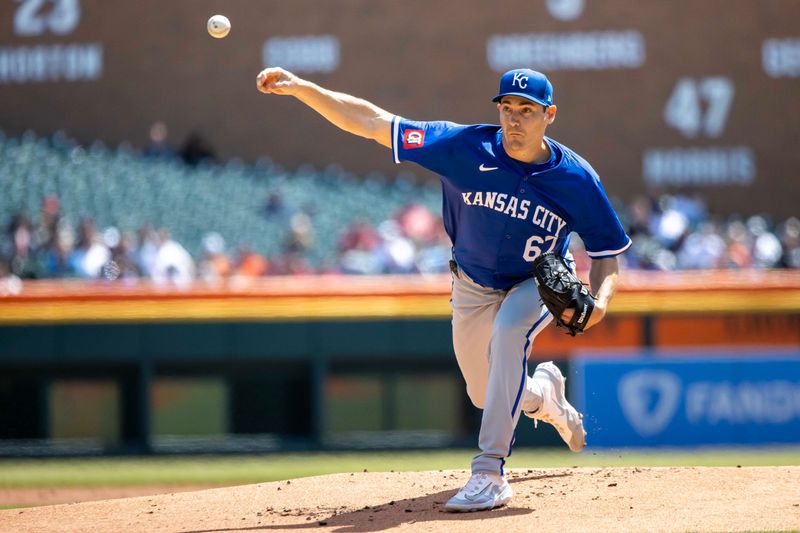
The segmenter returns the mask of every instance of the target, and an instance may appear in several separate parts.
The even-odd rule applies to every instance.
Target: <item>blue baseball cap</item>
[[[503,96],[518,96],[538,103],[547,107],[553,105],[553,89],[552,85],[545,75],[539,72],[529,69],[514,69],[503,74],[500,80],[499,94],[491,100],[498,103]]]

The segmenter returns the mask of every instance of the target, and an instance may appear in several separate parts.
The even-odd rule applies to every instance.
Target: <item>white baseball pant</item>
[[[454,350],[459,367],[466,383],[467,393],[473,404],[483,410],[479,439],[480,453],[472,460],[472,472],[502,473],[505,460],[511,453],[515,429],[522,411],[534,411],[541,406],[542,393],[538,384],[528,375],[527,361],[534,339],[552,320],[552,316],[542,302],[534,278],[529,279],[507,290],[497,290],[483,287],[472,280],[459,268],[453,276],[451,307],[453,312],[452,322]]]

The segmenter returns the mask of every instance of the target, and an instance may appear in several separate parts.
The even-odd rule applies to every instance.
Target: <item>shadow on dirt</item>
[[[239,528],[198,530],[186,531],[182,533],[210,533],[234,531],[265,531],[317,529],[321,527],[332,528],[334,532],[345,533],[374,532],[417,523],[438,522],[442,530],[447,530],[447,523],[477,521],[508,516],[516,516],[535,513],[536,508],[520,506],[526,504],[524,499],[512,500],[511,505],[489,511],[462,513],[454,513],[444,512],[443,505],[456,491],[450,489],[425,496],[389,502],[356,510],[340,512],[318,509],[299,509],[292,511],[290,515],[278,513],[264,514],[265,521],[274,515],[295,517],[302,522],[290,523],[286,522]],[[519,475],[509,478],[509,483],[514,484],[529,481],[536,481],[571,476],[569,472],[559,473]],[[536,500],[528,500],[527,505],[533,505]]]

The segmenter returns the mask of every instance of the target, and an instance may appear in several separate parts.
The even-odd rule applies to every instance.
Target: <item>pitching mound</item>
[[[442,512],[442,504],[468,479],[465,471],[339,474],[271,483],[43,507],[0,511],[0,528],[4,531],[142,531],[196,532],[305,530],[347,532],[365,532],[398,529],[429,531],[529,531],[562,533],[566,531],[662,531],[666,532],[784,530],[800,529],[800,466],[779,467],[713,468],[592,468],[512,470],[507,474],[516,496],[508,507],[486,512],[455,514]]]

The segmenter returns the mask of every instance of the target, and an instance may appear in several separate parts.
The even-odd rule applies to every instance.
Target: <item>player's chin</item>
[[[516,149],[522,148],[524,145],[524,138],[522,135],[512,134],[508,134],[506,137],[506,144],[510,147]]]

